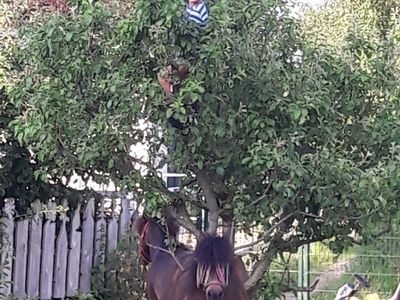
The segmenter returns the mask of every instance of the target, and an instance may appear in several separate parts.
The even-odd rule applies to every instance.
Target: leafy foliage
[[[119,242],[117,249],[107,254],[107,259],[104,263],[99,263],[94,267],[92,281],[92,296],[96,299],[144,299],[144,293],[143,274],[137,254],[137,243],[133,239],[127,238]]]
[[[210,209],[210,224],[216,223],[215,214],[234,221],[237,227],[247,230],[258,225],[267,232],[260,239],[267,242],[257,256],[261,261],[248,282],[250,288],[262,278],[270,259],[282,251],[294,251],[301,244],[332,238],[331,248],[338,252],[352,243],[350,232],[365,240],[377,234],[376,221],[388,225],[398,209],[399,171],[399,67],[397,55],[399,44],[395,1],[352,1],[336,1],[319,11],[309,11],[300,22],[292,18],[286,0],[246,0],[209,2],[210,22],[204,31],[182,19],[183,3],[173,1],[137,0],[131,10],[112,11],[108,2],[77,1],[72,3],[69,14],[48,16],[43,22],[22,28],[12,55],[13,66],[20,78],[10,91],[11,101],[19,115],[10,124],[20,145],[27,145],[41,165],[35,173],[40,179],[69,177],[74,173],[91,177],[100,182],[112,179],[120,189],[135,190],[146,198],[148,207],[155,209],[168,203],[175,205],[183,220],[194,205]],[[165,95],[156,81],[156,72],[172,61],[186,61],[190,66],[190,75],[184,80],[175,101],[168,107],[164,106]],[[168,192],[157,174],[155,164],[160,161],[162,145],[174,145],[174,153],[165,155],[171,166],[188,176],[181,184],[180,192]],[[183,130],[174,129],[166,120],[171,116],[186,126]],[[137,150],[139,145],[147,146],[149,157],[144,159]],[[189,107],[196,101],[200,102],[200,111],[195,116]],[[198,189],[200,197],[192,196]]]
[[[10,126],[11,122],[18,116],[18,111],[11,102],[6,91],[21,76],[20,69],[13,69],[14,59],[8,59],[14,45],[16,32],[18,27],[22,26],[23,22],[29,20],[34,23],[41,24],[43,16],[41,9],[46,11],[48,7],[44,1],[40,3],[45,6],[33,5],[22,0],[12,3],[5,2],[0,5],[0,22],[3,27],[2,31],[1,40],[5,47],[2,47],[0,53],[0,208],[4,207],[4,198],[12,197],[16,199],[16,210],[21,214],[26,213],[29,208],[32,201],[39,199],[45,202],[51,199],[61,204],[64,199],[68,200],[69,204],[73,207],[85,197],[90,192],[86,191],[76,191],[66,186],[65,182],[65,178],[58,178],[52,177],[47,173],[43,176],[45,180],[41,180],[38,175],[43,174],[43,170],[51,169],[52,161],[48,160],[41,162],[34,159],[29,148],[22,144],[22,141],[15,136]]]

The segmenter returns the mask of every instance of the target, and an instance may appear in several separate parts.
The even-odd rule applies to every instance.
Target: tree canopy
[[[351,244],[354,236],[364,241],[380,233],[375,223],[390,224],[398,210],[400,148],[399,93],[399,37],[398,6],[395,1],[360,1],[338,0],[316,10],[307,10],[300,20],[293,17],[288,2],[281,0],[265,0],[209,1],[210,21],[204,31],[183,19],[184,4],[176,0],[138,0],[133,3],[83,0],[71,2],[67,13],[48,14],[40,21],[21,26],[8,62],[12,67],[8,74],[17,79],[7,91],[14,114],[9,126],[20,145],[28,148],[38,166],[34,173],[42,181],[67,179],[76,174],[102,182],[114,181],[119,189],[134,191],[143,198],[149,212],[166,205],[174,205],[180,223],[198,236],[199,231],[188,217],[195,206],[209,210],[210,232],[216,231],[218,217],[222,218],[226,227],[244,230],[259,226],[265,233],[259,237],[260,247],[255,259],[259,261],[245,286],[250,289],[262,281],[272,259],[281,251],[294,251],[302,244],[330,239],[330,247],[338,252]],[[164,106],[166,96],[157,81],[157,72],[173,60],[189,62],[190,70],[171,106]],[[169,191],[156,170],[166,163],[187,176],[180,183],[180,191]],[[167,120],[171,116],[186,126],[182,131],[172,127]],[[147,148],[149,157],[143,157],[135,150],[140,144]],[[194,115],[190,108],[198,100],[200,110]],[[175,151],[164,153],[163,146],[171,146]]]

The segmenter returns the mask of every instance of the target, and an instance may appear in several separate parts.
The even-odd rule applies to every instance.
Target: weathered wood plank
[[[47,220],[46,221],[43,228],[42,251],[41,271],[40,280],[40,299],[45,300],[52,298],[53,276],[54,259],[55,239],[56,223],[55,225],[56,215],[56,207],[55,203],[51,202],[48,205],[46,213]]]
[[[82,234],[81,247],[82,247],[80,263],[80,271],[79,288],[81,292],[86,293],[90,291],[91,287],[91,275],[93,264],[94,243],[95,221],[94,219],[95,209],[94,199],[90,199],[87,204],[83,215],[82,226]]]
[[[14,243],[14,218],[15,204],[14,199],[10,198],[4,199],[3,216],[0,221],[1,228],[2,234],[2,248],[1,261],[0,261],[3,271],[0,275],[0,298],[11,294],[12,290],[12,283],[11,285],[13,269]]]
[[[41,252],[42,230],[42,206],[39,200],[35,200],[32,204],[32,208],[34,212],[33,218],[31,218],[29,234],[30,235],[29,244],[28,270],[27,273],[27,294],[29,298],[39,298],[39,286],[40,270]]]
[[[118,241],[118,224],[116,219],[114,218],[110,220],[108,224],[107,235],[107,249],[109,252],[116,249]]]
[[[116,201],[117,200],[113,199],[112,208],[112,216],[110,220],[108,221],[107,226],[107,254],[109,253],[117,248],[118,240],[118,232],[119,230],[118,225],[118,221],[116,215]],[[106,281],[106,285],[109,286],[114,286],[114,284],[113,284],[116,280],[116,273],[114,272],[109,272],[105,274]],[[107,259],[107,255],[106,256],[106,261]]]
[[[129,199],[125,197],[122,197],[121,202],[121,210],[119,222],[119,233],[120,239],[129,234],[130,230],[130,224],[131,214],[129,210]]]
[[[67,266],[68,244],[68,239],[66,229],[66,224],[68,220],[66,213],[68,205],[67,202],[64,202],[64,210],[60,213],[59,220],[62,222],[60,228],[57,238],[56,242],[55,261],[54,278],[53,295],[54,298],[65,298],[66,292],[66,276]]]
[[[105,263],[106,251],[107,251],[106,244],[107,240],[106,237],[107,223],[105,218],[104,205],[104,199],[98,208],[98,213],[96,218],[95,229],[95,239],[94,262],[95,265],[102,265]],[[106,274],[102,273],[99,268],[97,280],[101,280],[104,284],[105,275]]]
[[[116,205],[115,200],[113,200],[112,211],[112,216],[107,225],[107,251],[109,252],[116,249],[118,241],[118,221],[116,217]]]
[[[95,225],[95,241],[94,262],[97,263],[104,263],[105,259],[106,245],[106,233],[107,227],[104,210],[104,204],[103,201],[98,209],[98,213]]]
[[[78,205],[77,209],[76,209],[72,218],[71,225],[71,229],[69,239],[68,267],[67,268],[67,288],[66,297],[72,297],[76,295],[79,288],[79,271],[81,251],[81,233],[80,228],[81,224],[80,215],[80,205]]]
[[[13,287],[13,292],[17,297],[19,299],[24,299],[26,295],[25,288],[26,290],[26,276],[27,264],[28,242],[28,237],[29,219],[22,219],[17,221],[16,225],[15,244],[15,262],[14,266]]]

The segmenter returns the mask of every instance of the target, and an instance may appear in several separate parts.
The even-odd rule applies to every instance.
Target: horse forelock
[[[215,267],[220,266],[227,266],[231,264],[233,260],[234,256],[233,250],[230,243],[228,239],[221,237],[207,235],[198,243],[195,249],[194,255],[196,262],[202,265]]]

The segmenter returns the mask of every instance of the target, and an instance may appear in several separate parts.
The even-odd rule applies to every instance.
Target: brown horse
[[[175,238],[179,227],[175,221],[170,219],[164,227],[152,219],[141,217],[133,223],[133,229],[140,237],[139,252],[142,263],[150,264],[146,277],[148,300],[246,300],[250,299],[244,287],[244,282],[247,278],[247,273],[240,257],[235,256],[229,241],[224,237],[204,236],[198,243],[194,252],[182,245],[177,247],[173,255],[166,250],[165,239],[168,234]]]

